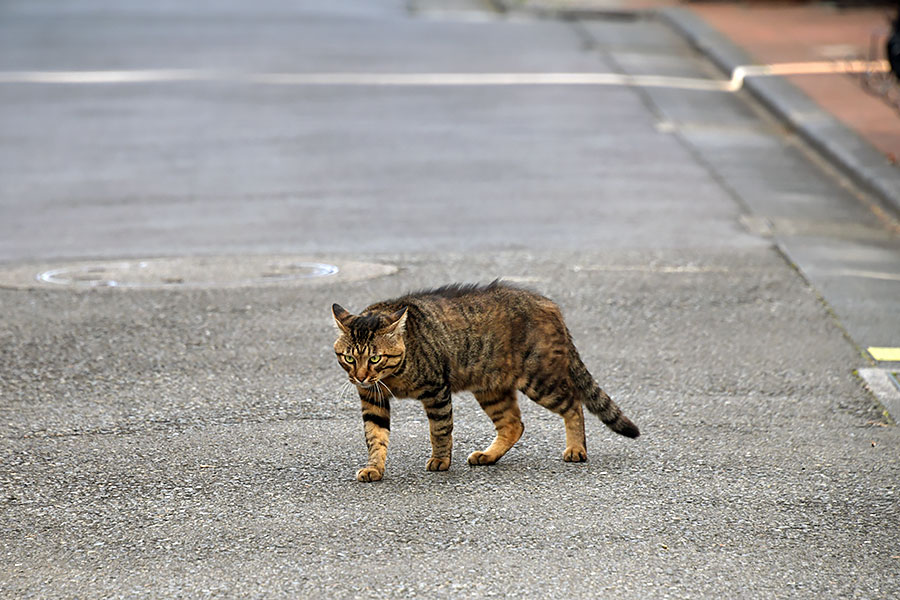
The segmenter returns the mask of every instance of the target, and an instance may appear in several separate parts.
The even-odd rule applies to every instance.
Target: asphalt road
[[[866,364],[852,331],[895,331],[897,316],[880,314],[880,325],[849,329],[806,278],[800,249],[869,243],[896,260],[896,242],[847,186],[819,167],[795,140],[740,95],[667,86],[312,83],[262,82],[258,74],[629,73],[709,80],[720,76],[670,30],[656,20],[564,22],[430,9],[435,3],[380,2],[144,3],[6,1],[0,8],[0,263],[0,452],[0,595],[7,598],[212,597],[808,597],[889,598],[898,596],[900,435],[852,371]],[[559,301],[586,365],[643,432],[637,441],[615,436],[594,418],[587,422],[589,462],[564,464],[562,421],[534,404],[522,402],[525,435],[494,467],[470,468],[464,456],[490,442],[493,428],[469,394],[456,398],[455,454],[450,472],[426,473],[427,422],[416,403],[395,401],[386,479],[373,485],[354,481],[366,454],[357,401],[339,391],[345,379],[332,354],[331,302],[353,309],[411,289],[500,277],[521,282]],[[234,262],[270,252],[339,265],[359,261],[397,266],[394,275],[226,287],[227,267],[196,289],[176,281],[149,290],[2,284],[3,269],[63,267],[76,259],[224,255]],[[158,82],[28,83],[38,72],[138,72],[179,69]],[[826,225],[836,220],[857,225],[852,236],[834,234]],[[755,218],[775,216],[781,231],[761,231]]]

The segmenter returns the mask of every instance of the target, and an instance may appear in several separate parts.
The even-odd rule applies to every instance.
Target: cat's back
[[[496,280],[488,284],[452,284],[408,294],[402,297],[372,305],[365,312],[391,312],[407,307],[410,312],[411,321],[417,321],[421,326],[430,327],[438,325],[445,330],[456,330],[477,334],[511,326],[522,327],[533,321],[559,315],[558,308],[551,300],[535,292]]]
[[[411,293],[396,299],[373,305],[369,310],[375,310],[400,306],[414,306],[424,310],[462,310],[471,311],[476,308],[482,308],[490,311],[500,308],[524,309],[542,306],[555,306],[552,301],[534,292],[503,282],[499,279],[487,284],[470,284],[456,283]]]

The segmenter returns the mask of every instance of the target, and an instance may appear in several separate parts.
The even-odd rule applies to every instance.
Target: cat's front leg
[[[377,398],[373,391],[360,388],[359,393],[361,401],[366,443],[368,451],[368,461],[366,466],[358,471],[356,477],[358,481],[369,482],[381,480],[384,472],[390,429],[390,408],[387,398]]]
[[[451,461],[453,420],[450,388],[446,386],[427,390],[418,398],[423,404],[428,418],[432,448],[432,455],[426,464],[426,469],[430,471],[443,471],[449,469]]]

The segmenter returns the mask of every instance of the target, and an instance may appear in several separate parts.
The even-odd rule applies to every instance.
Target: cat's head
[[[406,350],[404,340],[407,311],[406,307],[394,313],[354,315],[335,303],[331,310],[339,335],[333,346],[339,363],[347,372],[351,382],[363,388],[369,388],[375,385],[377,381],[392,374],[403,364]]]

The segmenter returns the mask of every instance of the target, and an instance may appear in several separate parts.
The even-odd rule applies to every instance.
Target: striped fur
[[[369,458],[367,465],[356,474],[359,481],[376,481],[383,477],[389,435],[391,398],[415,398],[421,402],[429,420],[432,454],[425,467],[433,471],[448,469],[451,461],[453,420],[451,394],[469,390],[495,425],[496,437],[487,449],[469,454],[469,465],[495,464],[518,440],[524,431],[517,399],[518,390],[563,418],[566,432],[565,462],[580,462],[587,459],[584,429],[583,406],[600,418],[611,430],[634,439],[640,431],[598,385],[581,360],[556,304],[540,295],[495,281],[487,286],[454,285],[416,293],[372,305],[356,316],[336,304],[331,308],[339,336],[334,345],[338,360],[359,392]]]

